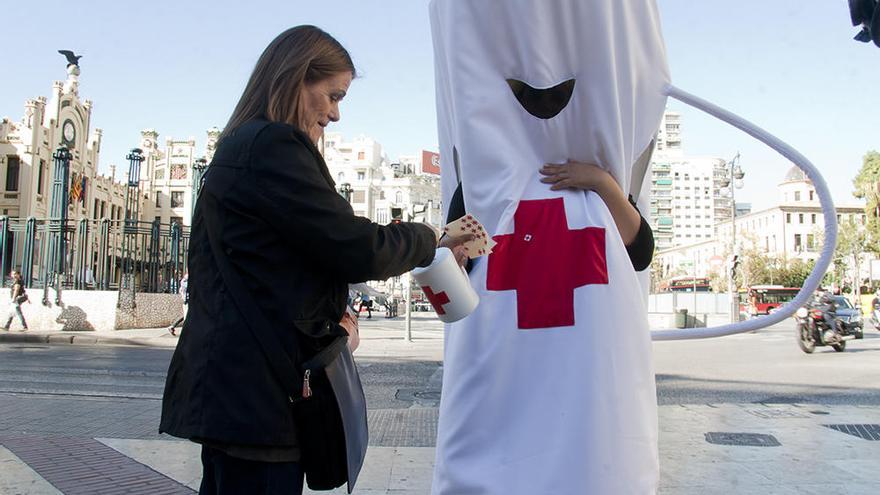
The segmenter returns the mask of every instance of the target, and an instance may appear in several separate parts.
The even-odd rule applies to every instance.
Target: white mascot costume
[[[597,193],[567,190],[551,191],[538,171],[545,164],[571,160],[597,164],[610,172],[625,192],[641,183],[643,172],[633,174],[633,164],[651,147],[669,95],[699,107],[763,140],[802,167],[814,182],[825,209],[827,246],[802,292],[791,304],[770,317],[712,329],[655,332],[654,339],[709,337],[751,330],[783,320],[807,300],[831,259],[836,231],[833,206],[823,180],[805,159],[761,130],[671,86],[655,0],[432,0],[430,9],[434,43],[443,199],[447,209],[454,191],[460,187],[467,212],[477,218],[496,242],[491,254],[475,259],[468,276],[481,301],[472,314],[446,327],[444,369],[433,493],[437,495],[653,494],[658,486],[657,416],[651,345],[642,288],[608,209]]]
[[[434,0],[431,13],[435,47],[444,205],[460,182],[467,212],[477,218],[498,243],[489,256],[476,259],[469,277],[481,300],[473,314],[447,327],[442,396],[433,491],[437,494],[653,494],[658,481],[657,418],[650,335],[639,282],[608,208],[595,192],[551,191],[538,171],[545,164],[574,160],[601,165],[628,191],[632,163],[650,146],[664,111],[669,78],[657,10],[652,0]]]

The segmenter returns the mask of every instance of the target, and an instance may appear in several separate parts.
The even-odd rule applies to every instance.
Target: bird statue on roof
[[[58,54],[59,53],[65,56],[68,62],[67,67],[74,66],[79,66],[78,61],[83,56],[76,56],[73,51],[67,50],[58,50]]]

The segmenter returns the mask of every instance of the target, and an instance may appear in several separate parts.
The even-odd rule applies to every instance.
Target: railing
[[[66,220],[29,218],[25,219],[0,216],[0,267],[3,275],[0,279],[0,286],[9,287],[8,273],[14,269],[20,271],[26,287],[35,288],[55,287],[61,289],[94,290],[118,290],[124,274],[129,274],[136,292],[160,293],[177,291],[179,281],[185,270],[189,239],[189,230],[176,223],[143,222],[103,219]]]

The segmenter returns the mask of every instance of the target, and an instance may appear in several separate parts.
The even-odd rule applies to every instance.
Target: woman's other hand
[[[341,321],[339,323],[347,332],[349,337],[348,342],[348,347],[352,353],[356,350],[359,345],[359,327],[357,318],[351,309],[352,308],[347,307],[345,312],[342,317]]]
[[[470,241],[474,240],[475,236],[472,234],[468,234],[452,238],[447,235],[443,235],[440,239],[438,247],[445,247],[451,250],[459,266],[464,267],[468,260],[468,255],[464,248],[463,244]]]
[[[551,190],[571,189],[592,190],[601,194],[615,184],[613,177],[606,171],[597,165],[569,160],[563,164],[545,164],[539,171],[544,177],[540,181],[551,185]]]

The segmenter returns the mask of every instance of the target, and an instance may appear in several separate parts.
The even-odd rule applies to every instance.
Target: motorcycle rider
[[[829,330],[836,331],[836,326],[835,322],[836,318],[836,305],[833,297],[830,291],[822,291],[820,288],[820,292],[817,294],[815,308],[820,310],[826,325]]]

